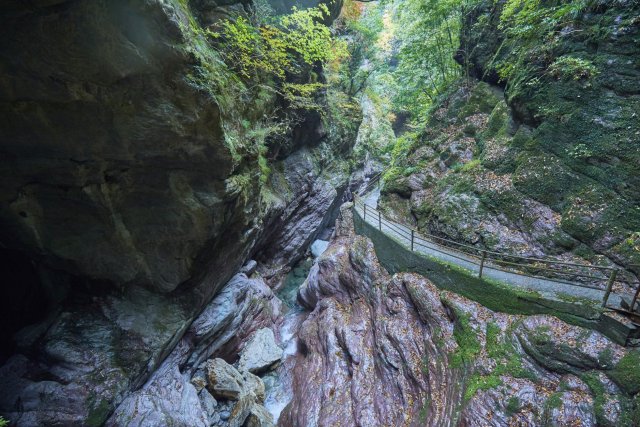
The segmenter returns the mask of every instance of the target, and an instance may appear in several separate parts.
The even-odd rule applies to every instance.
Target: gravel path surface
[[[567,295],[578,298],[601,302],[604,296],[604,290],[595,289],[568,282],[558,281],[550,279],[529,276],[511,271],[507,271],[486,261],[483,271],[483,277],[521,288],[538,292],[547,298],[560,299]],[[436,243],[431,240],[416,234],[414,240],[414,251],[444,262],[451,263],[468,270],[475,274],[479,274],[480,260]],[[398,224],[389,225],[384,223],[385,217],[380,221],[376,209],[381,189],[375,188],[362,199],[367,206],[366,222],[380,229],[386,235],[411,250],[411,228]],[[620,295],[612,293],[609,298],[608,305],[619,306],[621,299]],[[362,205],[356,205],[356,211],[362,220],[365,216]]]

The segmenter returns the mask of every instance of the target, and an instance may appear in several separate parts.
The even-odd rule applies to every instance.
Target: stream
[[[277,294],[287,309],[280,327],[276,334],[279,338],[283,351],[283,358],[277,369],[267,374],[263,378],[266,390],[265,406],[272,415],[276,425],[283,409],[288,405],[292,398],[291,383],[291,373],[295,363],[295,356],[297,352],[297,331],[309,313],[296,301],[298,288],[304,283],[314,262],[313,258],[309,257],[300,261],[286,277],[282,286]]]

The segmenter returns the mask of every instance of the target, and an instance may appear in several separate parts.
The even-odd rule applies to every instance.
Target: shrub
[[[220,32],[212,33],[213,37],[225,45],[221,50],[226,62],[245,80],[261,80],[265,76],[276,80],[276,89],[283,91],[286,98],[292,103],[304,97],[301,107],[310,105],[309,99],[324,85],[315,82],[293,84],[283,82],[288,75],[300,75],[316,63],[323,63],[347,56],[345,43],[337,40],[332,36],[330,28],[321,22],[330,14],[326,5],[322,4],[317,7],[302,11],[294,8],[291,14],[282,16],[272,24],[255,25],[242,15],[234,20],[223,20],[220,26]]]
[[[562,56],[549,66],[548,73],[553,77],[564,80],[579,80],[592,78],[598,74],[598,70],[592,62],[588,60],[569,56]]]

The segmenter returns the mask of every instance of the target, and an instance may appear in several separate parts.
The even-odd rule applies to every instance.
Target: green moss
[[[517,396],[511,396],[508,400],[505,408],[508,415],[512,415],[518,412],[521,408],[520,402]]]
[[[606,369],[613,367],[613,349],[610,347],[608,347],[599,352],[598,357],[598,361],[599,365]]]
[[[545,407],[552,410],[553,409],[558,409],[562,407],[562,404],[561,393],[556,392],[556,393],[551,394],[545,402]]]
[[[505,333],[504,339],[501,340],[499,335],[500,329],[495,323],[487,323],[487,335],[486,346],[488,355],[492,358],[496,360],[496,367],[492,375],[508,375],[515,378],[519,378],[528,379],[532,381],[537,381],[537,377],[534,372],[524,368],[521,354],[512,341],[511,336],[513,329],[516,325],[512,325]]]
[[[597,374],[592,371],[582,375],[581,378],[589,388],[594,399],[594,403],[593,405],[596,418],[599,425],[607,425],[606,418],[604,415],[604,405],[606,402],[606,391]]]
[[[515,222],[524,222],[526,226],[531,227],[534,222],[537,218],[530,217],[525,209],[524,199],[521,193],[514,191],[503,191],[497,192],[490,190],[481,192],[479,196],[480,200],[487,210],[504,214],[506,217]]]
[[[522,153],[517,160],[519,164],[513,176],[513,182],[516,188],[524,194],[549,206],[557,210],[561,210],[564,206],[568,196],[575,193],[577,186],[581,185],[581,181],[579,177],[566,168],[566,166],[557,157],[544,153]]]
[[[484,82],[479,82],[472,91],[470,97],[464,104],[458,115],[458,118],[463,119],[474,114],[481,113],[489,114],[492,112],[499,100],[495,90],[491,88],[491,86]]]
[[[626,263],[631,264],[640,265],[640,232],[635,231],[631,233],[617,245],[612,248],[613,252],[626,261]],[[637,206],[633,209],[640,210],[640,206]]]
[[[430,401],[430,398],[426,398],[421,409],[420,410],[418,415],[418,419],[421,425],[425,424],[428,418]]]
[[[508,117],[508,108],[505,102],[499,102],[494,108],[490,115],[486,130],[483,132],[482,137],[485,138],[490,138],[498,136],[502,136],[506,135],[507,131],[509,115]]]
[[[464,395],[465,402],[469,400],[480,390],[487,390],[498,387],[502,384],[502,380],[496,375],[490,375],[484,376],[477,374],[475,374],[469,379]]]
[[[85,421],[88,427],[98,427],[103,425],[109,415],[111,411],[111,407],[108,401],[100,399],[93,393],[87,398],[87,405],[89,409],[87,417]]]
[[[563,292],[559,292],[555,295],[563,301],[571,303],[579,304],[588,306],[592,306],[597,309],[598,305],[598,302],[593,300],[568,294]]]
[[[610,378],[625,392],[631,395],[636,394],[640,392],[640,351],[636,350],[630,350],[618,363],[612,370],[607,372]]]
[[[466,194],[473,193],[475,187],[475,183],[473,177],[469,174],[462,174],[458,175],[450,175],[445,178],[442,183],[451,183],[451,190],[456,194]],[[462,165],[458,166],[461,170]]]
[[[607,394],[605,387],[600,380],[598,375],[594,370],[581,375],[581,378],[589,388],[593,398],[593,402],[594,413],[596,417],[597,424],[601,426],[612,427],[636,427],[639,419],[640,421],[640,407],[638,404],[638,399],[639,395],[632,399],[622,396],[612,396]],[[616,398],[620,406],[621,412],[616,424],[612,424],[605,415],[605,405],[610,398]]]
[[[458,346],[451,359],[451,364],[453,367],[460,368],[466,365],[470,365],[481,350],[481,345],[478,339],[475,331],[470,324],[470,314],[456,310],[457,319],[454,330],[454,337]]]

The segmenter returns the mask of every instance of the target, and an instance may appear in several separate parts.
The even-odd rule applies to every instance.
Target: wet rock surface
[[[241,272],[231,280],[193,323],[170,355],[142,388],[129,395],[117,408],[106,424],[116,426],[122,425],[137,426],[164,425],[215,426],[241,425],[254,411],[256,417],[264,412],[253,407],[264,403],[265,387],[261,379],[248,372],[241,372],[227,362],[237,359],[241,347],[254,333],[267,327],[274,328],[281,316],[281,303],[261,278],[249,278]]]
[[[241,371],[247,371],[253,373],[259,373],[267,370],[282,359],[282,350],[276,343],[273,330],[266,328],[257,331],[247,343],[240,354],[240,360],[237,367]]]
[[[441,292],[424,277],[406,272],[390,276],[379,266],[370,240],[353,234],[350,207],[346,204],[342,209],[334,237],[328,249],[317,261],[299,295],[299,300],[312,311],[299,330],[296,363],[293,373],[293,400],[281,415],[280,424],[286,426],[315,425],[403,425],[424,426],[462,425],[475,426],[482,420],[482,425],[632,425],[638,398],[622,390],[626,387],[615,375],[624,358],[635,357],[635,351],[618,346],[597,332],[569,325],[552,316],[522,316],[493,312],[476,303],[450,292]]]
[[[249,2],[145,1],[118,0],[107,2],[8,2],[0,7],[3,39],[0,102],[2,112],[0,170],[0,234],[3,250],[18,255],[34,270],[38,307],[37,319],[10,321],[12,330],[5,333],[2,318],[2,346],[18,330],[16,348],[2,354],[0,373],[0,413],[21,425],[101,425],[126,400],[139,393],[141,412],[158,410],[148,421],[164,424],[165,414],[181,411],[173,399],[184,401],[186,419],[198,424],[202,419],[194,416],[198,396],[189,387],[163,392],[163,381],[185,382],[177,365],[195,367],[207,359],[222,337],[210,335],[210,328],[239,327],[244,314],[269,304],[263,293],[254,294],[261,302],[243,305],[244,297],[224,291],[218,307],[206,306],[250,256],[260,251],[261,263],[286,270],[304,251],[349,180],[345,160],[340,156],[326,158],[325,152],[349,151],[350,139],[335,141],[318,117],[305,117],[283,142],[287,149],[272,159],[269,182],[262,185],[257,159],[234,152],[229,140],[247,140],[238,133],[244,124],[275,106],[276,99],[262,99],[260,104],[227,105],[236,101],[228,68],[202,38],[200,25],[243,10]],[[234,359],[245,340],[259,327],[229,335],[219,357]],[[185,332],[200,345],[183,342]],[[244,271],[250,275],[259,267],[254,263]],[[2,300],[13,301],[2,289]]]

